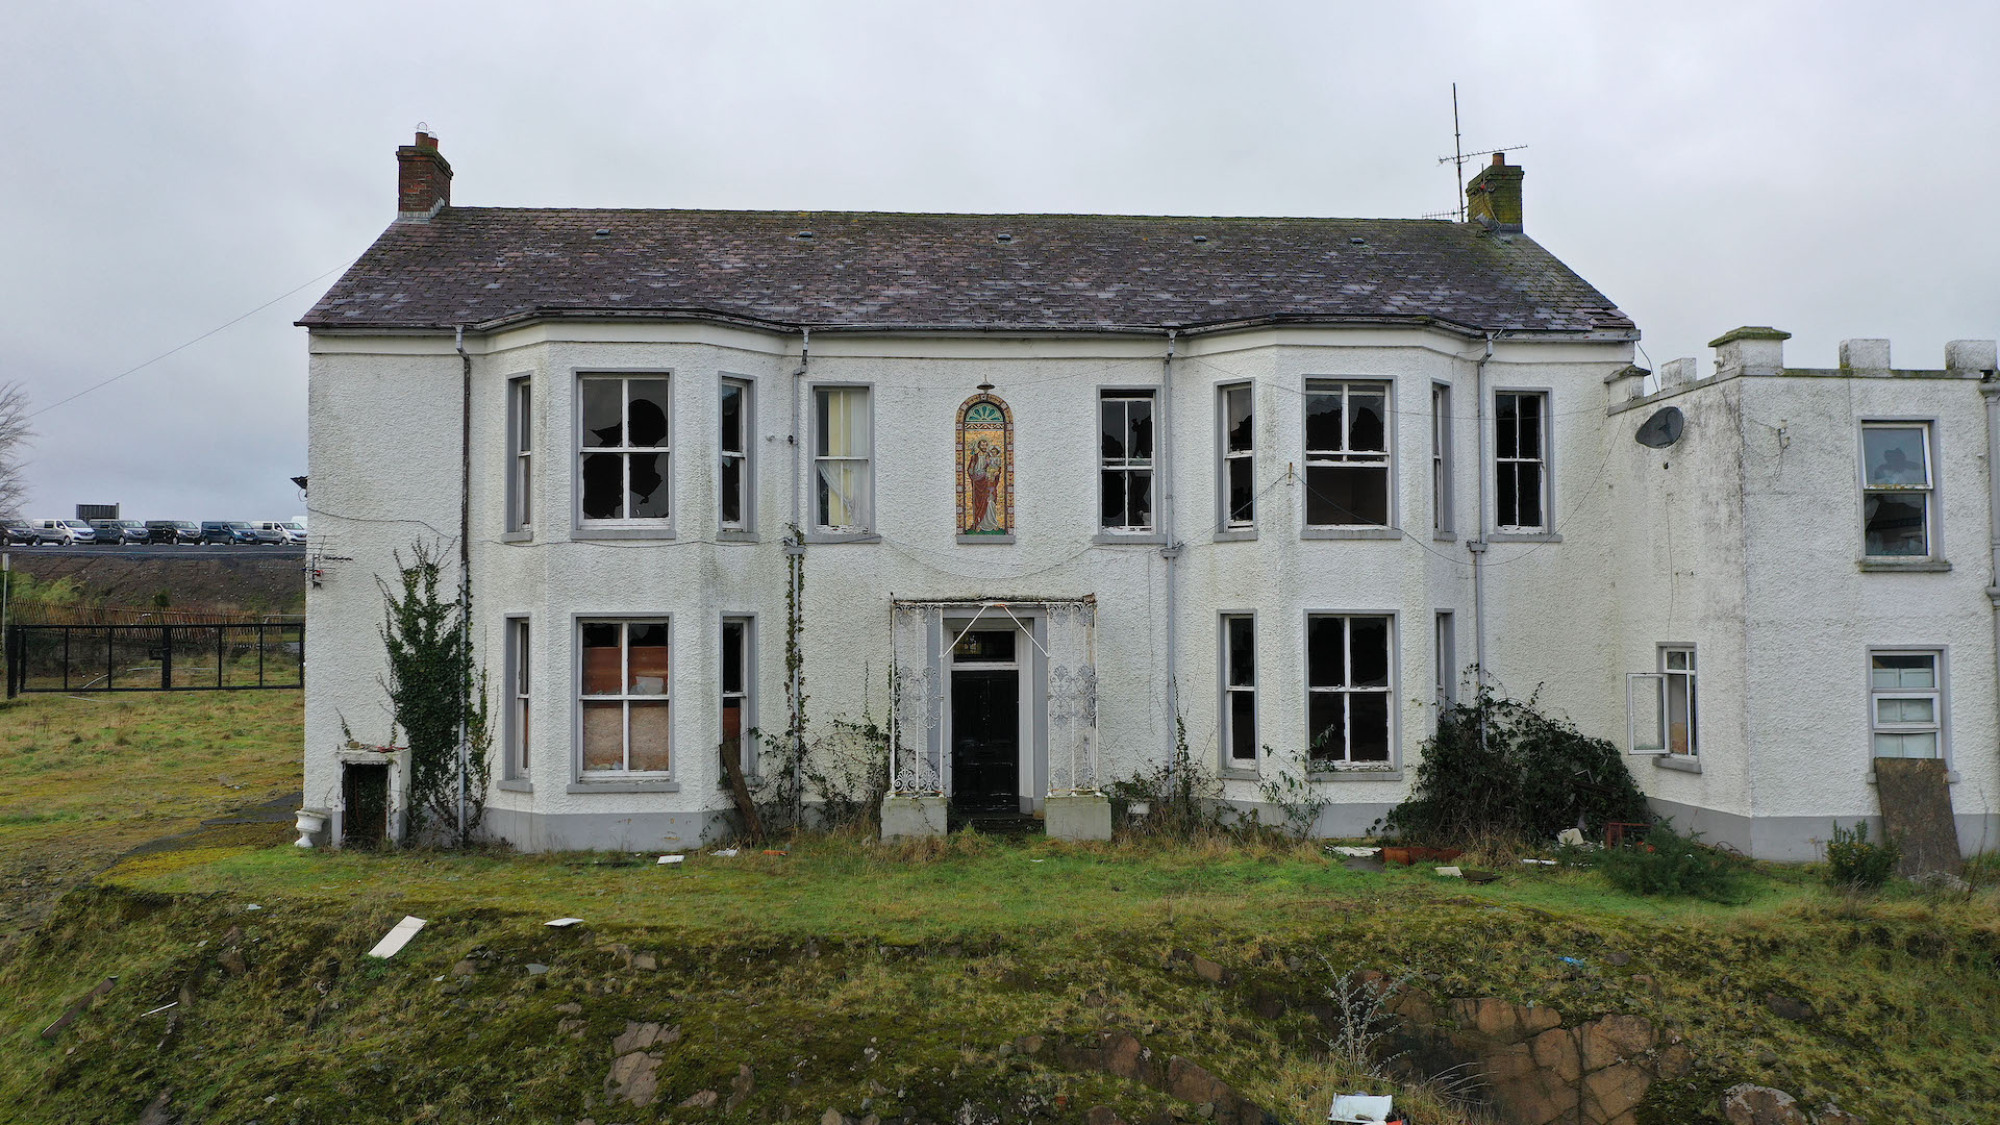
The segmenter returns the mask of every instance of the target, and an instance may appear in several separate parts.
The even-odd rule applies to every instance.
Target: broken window
[[[1333,768],[1354,765],[1387,764],[1391,759],[1391,702],[1392,698],[1391,617],[1311,615],[1307,621],[1307,669],[1309,758],[1314,767]]]
[[[1547,492],[1548,486],[1546,436],[1547,396],[1541,393],[1505,392],[1495,395],[1495,458],[1497,523],[1502,532],[1547,532]]]
[[[1691,757],[1698,753],[1696,671],[1695,649],[1691,647],[1662,647],[1660,654],[1664,696],[1663,707],[1666,735],[1664,745],[1669,753]]]
[[[1451,532],[1454,527],[1451,488],[1451,433],[1450,388],[1448,384],[1437,383],[1432,386],[1431,413],[1432,507],[1434,533]]]
[[[1248,615],[1223,615],[1222,620],[1222,671],[1223,689],[1221,731],[1227,766],[1240,769],[1256,769],[1258,746],[1256,712],[1255,619]]]
[[[754,769],[754,753],[743,735],[750,726],[749,699],[751,682],[750,621],[746,618],[724,618],[722,625],[722,675],[721,679],[722,739],[725,754],[734,755],[747,773]]]
[[[505,732],[505,768],[502,775],[513,778],[525,778],[529,763],[530,728],[529,621],[524,618],[508,619],[507,648],[506,652],[509,707]]]
[[[1100,395],[1100,461],[1101,529],[1112,532],[1143,532],[1153,530],[1153,415],[1154,395],[1153,391],[1106,391]]]
[[[740,380],[722,379],[720,387],[720,488],[719,515],[720,525],[724,530],[745,531],[750,527],[750,500],[751,478],[747,435],[751,425],[749,383]]]
[[[1689,645],[1662,645],[1658,651],[1658,672],[1627,674],[1628,735],[1629,752],[1636,755],[1676,755],[1692,759],[1699,754],[1699,730],[1696,649]]]
[[[1222,502],[1222,527],[1226,530],[1246,530],[1254,526],[1255,503],[1253,429],[1254,420],[1251,384],[1242,384],[1221,388],[1219,402],[1222,440],[1219,484]]]
[[[1931,554],[1930,514],[1933,484],[1930,451],[1930,427],[1924,423],[1870,423],[1862,425],[1865,555],[1885,557],[1925,557]]]
[[[661,375],[625,376],[585,375],[580,380],[582,407],[580,466],[582,520],[587,521],[666,521],[670,515],[670,418],[669,379]]]
[[[1941,757],[1942,703],[1941,653],[1934,651],[1875,651],[1870,653],[1872,752],[1875,757],[1934,758]]]
[[[664,621],[584,621],[579,623],[582,771],[589,773],[667,773],[670,767],[670,692],[668,624]]]
[[[509,450],[506,531],[524,531],[532,525],[532,415],[531,380],[525,376],[508,382],[509,416],[508,420]]]
[[[1306,524],[1315,527],[1348,526],[1387,527],[1390,523],[1388,388],[1387,384],[1315,381],[1307,383],[1305,433]]]
[[[819,529],[834,531],[865,531],[872,525],[872,418],[867,387],[822,387],[815,390],[816,436],[816,519]]]

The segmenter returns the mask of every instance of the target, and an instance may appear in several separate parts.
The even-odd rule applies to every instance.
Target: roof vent
[[[996,234],[996,241],[1003,243],[1010,243],[1013,239],[1013,235],[1008,232],[1001,232]]]
[[[1365,239],[1359,236],[1351,236],[1348,240],[1350,244],[1358,246],[1366,244]]]
[[[1196,243],[1205,243],[1209,240],[1207,235],[1202,234],[1193,235],[1192,241]]]
[[[814,233],[810,228],[797,231],[795,237],[802,240],[809,240],[814,237]]]
[[[598,228],[593,232],[593,237],[599,239],[606,239],[610,237],[611,233],[610,228]]]

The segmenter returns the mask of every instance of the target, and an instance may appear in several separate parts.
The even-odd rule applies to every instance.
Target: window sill
[[[845,531],[816,530],[805,533],[805,543],[809,545],[816,544],[859,544],[880,543],[882,536],[871,531]]]
[[[676,534],[670,524],[649,527],[643,526],[577,526],[571,530],[571,539],[575,541],[600,540],[673,540]]]
[[[1013,533],[999,534],[974,534],[958,533],[955,538],[957,543],[961,545],[1012,545],[1017,541]]]
[[[1254,528],[1237,528],[1214,531],[1212,542],[1232,542],[1253,541],[1258,538],[1258,531]]]
[[[1654,763],[1656,768],[1700,775],[1703,771],[1701,762],[1695,757],[1688,755],[1669,755],[1655,756]]]
[[[501,543],[523,543],[532,542],[534,538],[534,532],[532,528],[525,528],[502,532]]]
[[[1862,573],[1944,573],[1952,570],[1952,564],[1947,560],[1935,558],[1892,559],[1865,557],[1856,561],[1858,568]]]
[[[716,532],[715,543],[756,544],[762,542],[760,537],[755,531],[725,529]]]
[[[1946,784],[1958,784],[1961,779],[1960,773],[1954,769],[1948,767],[1945,776]],[[1871,768],[1865,776],[1865,784],[1874,785],[1878,784],[1876,772]]]
[[[1493,532],[1486,537],[1487,542],[1498,543],[1518,542],[1523,543],[1562,543],[1562,536],[1553,532]]]
[[[1455,531],[1447,530],[1434,530],[1433,539],[1436,542],[1447,543],[1457,542],[1459,538]]]
[[[1219,775],[1223,780],[1261,781],[1260,773],[1255,767],[1225,766],[1219,770]]]
[[[678,793],[682,786],[676,781],[664,779],[608,779],[601,781],[572,781],[566,788],[567,794],[671,793]]]
[[[1102,531],[1092,537],[1092,544],[1099,546],[1164,546],[1167,540],[1163,534],[1152,532],[1137,532],[1127,533]]]
[[[1315,782],[1398,782],[1403,780],[1403,772],[1400,768],[1388,769],[1355,768],[1323,769],[1310,770],[1307,780]]]
[[[1309,527],[1302,528],[1301,539],[1307,540],[1395,540],[1403,537],[1402,529],[1391,527]]]
[[[496,787],[502,791],[520,793],[533,793],[532,783],[527,779],[513,778],[501,778],[496,783]]]

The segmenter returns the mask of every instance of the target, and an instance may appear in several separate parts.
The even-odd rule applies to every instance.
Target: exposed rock
[[[1101,1064],[1106,1073],[1151,1085],[1155,1082],[1150,1061],[1151,1053],[1132,1036],[1122,1032],[1107,1035],[1101,1048]]]
[[[1557,1028],[1543,1032],[1528,1043],[1535,1064],[1565,1083],[1574,1083],[1581,1075],[1583,1064],[1575,1032],[1564,1028]]]
[[[1588,1121],[1611,1122],[1633,1111],[1645,1094],[1651,1080],[1637,1064],[1627,1062],[1614,1065],[1591,1073],[1583,1080],[1582,1103]]]
[[[232,976],[244,976],[249,970],[249,966],[243,954],[235,948],[230,948],[223,951],[218,958],[219,963]]]
[[[1214,983],[1223,983],[1228,975],[1227,971],[1219,964],[1195,954],[1191,959],[1192,965],[1196,973],[1201,979]]]
[[[614,1041],[612,1048],[614,1054],[621,1055],[658,1046],[670,1045],[681,1038],[681,1030],[678,1024],[668,1029],[659,1023],[643,1023],[628,1021],[624,1031]]]
[[[587,1021],[579,1018],[567,1018],[558,1022],[557,1031],[574,1039],[581,1039],[588,1026]]]
[[[1086,1118],[1086,1125],[1127,1125],[1115,1110],[1108,1106],[1100,1105],[1091,1108],[1088,1112]]]
[[[1180,1056],[1174,1056],[1169,1063],[1164,1091],[1172,1096],[1197,1105],[1216,1102],[1233,1094],[1229,1087],[1200,1066]]]
[[[1825,1103],[1811,1116],[1815,1125],[1865,1125],[1864,1119],[1848,1112],[1831,1103]]]
[[[652,1105],[659,1097],[657,1072],[662,1060],[657,1056],[635,1051],[616,1058],[604,1083],[607,1098],[614,1102],[623,1101],[637,1107]]]
[[[704,1089],[692,1095],[677,1104],[677,1108],[690,1109],[705,1109],[714,1107],[721,1100],[718,1092],[712,1089]]]
[[[633,955],[630,967],[642,971],[657,971],[658,964],[656,955],[651,953],[638,953]]]
[[[739,1064],[737,1075],[731,1079],[731,1093],[725,1104],[725,1111],[734,1112],[748,1099],[755,1089],[754,1072],[748,1064]]]
[[[1657,1076],[1663,1079],[1673,1079],[1683,1077],[1695,1070],[1696,1059],[1692,1050],[1684,1045],[1677,1044],[1668,1047],[1660,1052],[1655,1062]]]
[[[1040,1053],[1046,1044],[1045,1036],[1031,1034],[1023,1036],[1015,1041],[1015,1046],[1021,1053],[1032,1056]]]
[[[998,1115],[985,1106],[965,1101],[954,1116],[954,1125],[999,1125],[1000,1119]]]
[[[555,1006],[554,1010],[559,1013],[570,1016],[580,1016],[583,1011],[582,1004],[573,1001],[559,1004]]]
[[[549,971],[549,966],[541,963],[528,963],[525,967],[526,973],[530,976],[539,976],[545,974]]]
[[[1417,1024],[1428,1026],[1437,1022],[1438,1014],[1436,1003],[1428,992],[1414,988],[1405,988],[1391,997],[1388,1006],[1389,1010],[1398,1016]]]
[[[1450,1014],[1460,1025],[1498,1043],[1517,1043],[1561,1025],[1561,1015],[1554,1009],[1541,1006],[1518,1006],[1496,998],[1455,999],[1450,1002]]]
[[[470,959],[462,959],[455,964],[451,971],[453,975],[462,976],[471,976],[477,974],[478,966],[476,962]]]
[[[1814,1018],[1814,1009],[1806,1002],[1796,998],[1776,993],[1767,993],[1765,1000],[1766,1006],[1773,1014],[1790,1021],[1801,1022]]]
[[[1773,1088],[1748,1084],[1742,1084],[1730,1088],[1724,1092],[1721,1109],[1725,1119],[1733,1125],[1811,1125],[1807,1116],[1791,1095]]]
[[[1955,874],[1942,870],[1933,870],[1920,873],[1910,878],[1911,883],[1929,890],[1962,893],[1969,892],[1972,888],[1969,882]]]
[[[1641,1017],[1625,1014],[1614,1014],[1580,1027],[1583,1052],[1583,1067],[1588,1072],[1611,1066],[1622,1059],[1638,1056],[1651,1049],[1657,1041],[1657,1034],[1650,1022]]]
[[[830,1108],[825,1111],[820,1120],[820,1125],[857,1125],[856,1120],[841,1113],[836,1109]]]
[[[600,951],[608,954],[617,959],[624,968],[631,968],[634,954],[630,947],[621,943],[615,943],[607,946],[600,947]]]
[[[1609,951],[1605,957],[1606,961],[1613,966],[1620,967],[1627,965],[1632,959],[1630,954],[1620,951]]]
[[[138,1121],[138,1125],[174,1125],[176,1119],[170,1112],[171,1090],[163,1090],[152,1102],[147,1105]]]

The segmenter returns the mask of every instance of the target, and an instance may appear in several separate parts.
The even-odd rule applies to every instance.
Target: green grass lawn
[[[1812,1107],[1831,1099],[1873,1121],[1992,1121],[2000,1111],[2000,906],[1993,891],[1944,896],[1900,888],[1862,899],[1829,892],[1809,869],[1758,869],[1742,906],[1628,897],[1591,872],[1517,867],[1486,887],[1437,877],[1426,868],[1352,872],[1310,844],[1229,841],[1079,845],[959,835],[946,844],[883,845],[852,836],[795,838],[781,855],[695,856],[666,867],[645,856],[301,852],[282,825],[207,831],[120,861],[64,900],[41,928],[0,953],[0,1103],[25,1107],[21,1120],[132,1120],[161,1091],[200,1121],[488,1121],[817,1120],[826,1107],[949,1120],[966,1099],[1070,1121],[1101,1100],[1136,1120],[1169,1104],[1117,1080],[1064,1073],[1008,1054],[1014,1037],[1129,1029],[1156,1050],[1193,1057],[1290,1122],[1323,1119],[1330,1088],[1389,1087],[1328,1061],[1315,1024],[1298,1010],[1259,1016],[1258,997],[1317,1000],[1335,975],[1360,966],[1425,974],[1417,983],[1439,998],[1490,996],[1557,1007],[1571,1023],[1615,1011],[1642,1014],[1695,1048],[1703,1069],[1649,1105],[1641,1121],[1684,1123],[1723,1086],[1749,1080],[1788,1089]],[[1,855],[74,850],[97,866],[148,834],[181,832],[204,813],[281,791],[297,776],[296,694],[119,699],[122,743],[81,722],[55,699],[0,710]],[[673,1023],[682,1035],[660,1065],[661,1102],[641,1109],[602,1104],[610,1042],[631,1021]],[[736,1115],[674,1106],[704,1088],[727,1093],[740,1065],[753,1069],[756,1089]],[[431,923],[391,962],[360,956],[405,913]],[[118,984],[53,1043],[37,1034],[70,1003],[113,974]],[[1423,1123],[1474,1119],[1431,1092],[1403,1090]],[[1223,984],[1198,978],[1177,950],[1211,959],[1232,971]],[[1774,1014],[1773,994],[1812,1005],[1805,1022]],[[653,956],[657,970],[628,965],[627,951]],[[556,916],[585,920],[567,931],[542,925]],[[218,774],[246,788],[212,792]],[[219,958],[239,949],[242,972]]]

